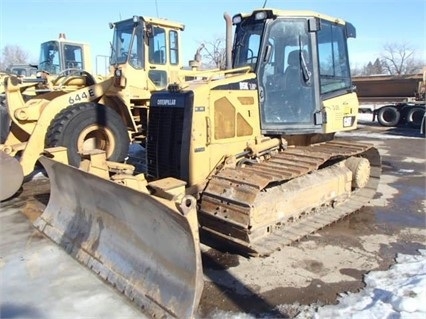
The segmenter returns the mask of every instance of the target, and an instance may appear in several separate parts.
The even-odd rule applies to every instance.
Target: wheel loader
[[[38,65],[22,64],[12,64],[5,72],[1,74],[0,93],[0,98],[4,98],[5,93],[4,84],[5,78],[9,75],[16,75],[21,81],[21,91],[26,100],[36,95],[52,89],[56,84],[56,78],[62,78],[71,73],[76,73],[79,71],[86,71],[92,74],[92,64],[90,54],[90,48],[89,44],[75,41],[71,41],[67,39],[64,33],[60,33],[58,39],[46,41],[40,44],[40,52]]]
[[[40,46],[40,55],[38,65],[25,65],[19,64],[11,65],[4,73],[0,73],[0,143],[4,144],[9,133],[11,120],[14,116],[13,112],[9,115],[5,93],[5,80],[12,75],[17,77],[16,82],[19,86],[19,90],[25,102],[41,94],[63,87],[63,80],[69,79],[68,75],[80,76],[83,71],[91,73],[92,69],[92,65],[90,55],[90,46],[85,43],[67,40],[64,33],[60,33],[58,39],[43,42]],[[68,89],[74,89],[81,88],[81,86],[69,86]],[[97,75],[97,79],[102,78]]]
[[[347,41],[356,35],[355,26],[338,18],[311,11],[290,11],[262,8],[247,14],[225,15],[227,27],[227,70],[218,72],[207,79],[190,81],[183,85],[171,84],[165,89],[153,93],[151,97],[145,154],[147,170],[144,174],[135,174],[131,165],[108,161],[104,151],[93,150],[84,154],[80,169],[68,164],[66,148],[49,148],[40,159],[51,180],[51,195],[47,207],[35,224],[37,228],[127,296],[151,316],[186,318],[195,317],[203,285],[199,240],[209,245],[232,250],[253,258],[266,256],[354,212],[370,201],[376,192],[381,172],[380,154],[373,145],[336,137],[334,133],[355,130],[357,125],[358,101],[350,76]],[[235,30],[233,43],[230,36],[233,24]]]
[[[48,91],[28,100],[23,97],[20,80],[10,75],[5,82],[6,100],[11,123],[9,134],[3,144],[0,145],[0,151],[10,156],[18,158],[22,169],[17,172],[2,172],[1,176],[9,175],[17,180],[21,180],[32,173],[39,157],[45,147],[64,146],[68,148],[69,161],[71,165],[79,166],[80,154],[91,149],[101,149],[106,151],[108,160],[122,162],[127,156],[130,141],[143,142],[146,135],[149,100],[152,91],[165,88],[168,83],[184,81],[185,77],[208,74],[212,71],[198,71],[199,61],[191,61],[191,69],[184,69],[181,62],[180,33],[185,29],[183,24],[169,20],[146,17],[134,16],[133,18],[109,24],[114,33],[111,45],[110,76],[100,80],[87,71],[74,72],[74,68],[68,69],[59,74]],[[67,49],[65,44],[50,41],[42,46],[41,60],[40,67],[54,73],[62,67],[86,67],[80,60],[57,59],[61,54],[54,54],[55,49],[62,48],[63,54],[72,53],[76,59],[76,50]],[[11,187],[20,183],[13,182],[1,185],[0,200],[4,200],[17,192]],[[60,60],[69,64],[59,66]],[[71,66],[72,61],[78,64]]]

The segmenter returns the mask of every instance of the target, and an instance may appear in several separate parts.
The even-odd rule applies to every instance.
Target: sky
[[[40,43],[57,38],[60,33],[65,33],[69,40],[89,43],[91,47],[92,61],[98,55],[109,55],[109,43],[112,39],[112,33],[107,23],[126,19],[136,15],[165,18],[185,24],[182,40],[184,48],[183,55],[184,66],[194,57],[194,53],[202,42],[211,42],[225,35],[224,11],[232,15],[242,12],[248,12],[264,6],[272,8],[296,10],[311,10],[341,18],[352,23],[357,29],[357,38],[349,41],[351,67],[362,67],[370,61],[374,62],[387,43],[405,43],[416,50],[419,58],[426,61],[426,24],[425,20],[426,0],[314,0],[308,1],[284,0],[223,0],[207,1],[185,0],[0,0],[0,49],[7,45],[18,45],[28,54],[32,63],[37,63]]]

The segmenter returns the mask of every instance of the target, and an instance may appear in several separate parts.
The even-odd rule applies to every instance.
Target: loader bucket
[[[22,185],[24,177],[23,172],[21,165],[17,159],[9,155],[2,151],[0,151],[0,176],[1,180],[0,189],[0,201],[6,200],[15,194],[19,190]]]
[[[61,163],[43,156],[39,159],[49,177],[51,188],[49,202],[44,212],[36,221],[34,225],[76,259],[91,269],[134,302],[142,311],[151,317],[170,318],[191,318],[195,315],[203,288],[203,276],[196,215],[196,200],[190,196],[185,196],[180,204],[152,196]]]

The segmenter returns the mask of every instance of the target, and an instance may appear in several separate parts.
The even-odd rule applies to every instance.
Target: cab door
[[[316,95],[313,67],[312,39],[307,29],[307,20],[299,18],[285,19],[277,19],[269,24],[265,31],[264,56],[259,65],[259,89],[261,113],[261,129],[264,134],[272,134],[317,132],[321,130],[321,122],[316,115],[319,111]]]
[[[157,88],[158,90],[166,87],[168,83],[177,81],[177,79],[171,78],[174,69],[178,70],[180,67],[179,63],[178,38],[178,31],[170,29],[170,30],[163,28],[160,26],[151,26],[151,35],[148,40],[149,41],[147,58],[148,72],[148,77]]]

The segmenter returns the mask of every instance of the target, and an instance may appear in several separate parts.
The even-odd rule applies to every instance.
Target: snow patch
[[[360,293],[348,293],[341,296],[337,305],[330,305],[319,308],[315,314],[314,318],[360,318],[364,319],[383,318],[426,318],[426,250],[420,250],[418,255],[407,255],[399,254],[396,259],[397,263],[385,271],[373,271],[367,274],[364,280],[366,286]]]

